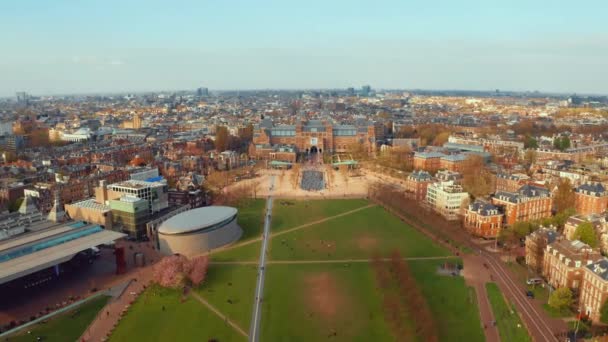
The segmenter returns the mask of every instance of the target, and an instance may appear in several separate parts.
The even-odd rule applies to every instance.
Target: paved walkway
[[[190,291],[190,295],[198,301],[223,320],[233,328],[240,334],[248,338],[248,334],[239,326],[235,322],[231,320],[225,315],[213,306],[203,298],[197,293],[194,291]]]
[[[149,285],[152,279],[152,266],[146,266],[133,275],[133,279],[119,296],[111,300],[92,322],[79,340],[95,342],[106,341],[108,337],[120,320],[122,313],[130,304],[144,289],[144,285]]]
[[[500,341],[500,339],[497,326],[494,326],[490,323],[495,320],[492,309],[487,296],[487,292],[485,287],[485,283],[493,281],[489,272],[477,258],[472,258],[471,256],[465,255],[463,258],[463,262],[465,266],[463,270],[463,275],[467,284],[475,289],[480,317],[481,323],[484,328],[484,332],[487,342]]]
[[[265,269],[268,240],[270,234],[271,216],[273,206],[272,193],[274,185],[274,176],[272,176],[269,191],[269,195],[267,199],[265,215],[264,228],[262,235],[263,238],[261,247],[258,271],[255,294],[254,305],[250,330],[249,341],[255,342],[259,341],[259,330],[261,314],[261,305],[264,291]]]

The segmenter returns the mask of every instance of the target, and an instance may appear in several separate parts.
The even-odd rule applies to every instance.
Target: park
[[[340,341],[389,341],[397,339],[398,333],[388,317],[387,307],[391,298],[401,302],[395,293],[388,293],[380,287],[372,263],[372,257],[387,263],[390,252],[397,251],[407,264],[429,309],[440,340],[451,339],[484,340],[478,312],[475,291],[466,285],[462,277],[438,274],[437,269],[445,263],[460,264],[460,259],[379,206],[362,199],[330,200],[297,200],[275,199],[268,254],[266,283],[263,295],[260,339],[266,341],[305,341],[330,339]],[[240,206],[239,223],[245,232],[240,242],[211,254],[206,280],[185,297],[181,291],[150,286],[131,306],[110,337],[110,341],[124,341],[145,337],[154,340],[246,341],[250,323],[264,214],[262,200],[247,200]],[[423,341],[426,336],[419,336],[414,318],[417,314],[405,305],[404,309],[411,339]]]

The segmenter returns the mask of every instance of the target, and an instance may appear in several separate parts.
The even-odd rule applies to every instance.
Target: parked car
[[[542,284],[543,280],[540,278],[531,278],[527,280],[527,284],[530,285],[535,285]]]
[[[526,290],[526,296],[533,299],[534,298],[534,294],[533,292],[528,290],[527,292]]]

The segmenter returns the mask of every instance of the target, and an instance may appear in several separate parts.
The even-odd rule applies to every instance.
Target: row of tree
[[[411,341],[415,335],[425,341],[438,341],[437,329],[434,317],[426,300],[420,288],[407,263],[398,251],[393,251],[390,257],[390,263],[384,261],[376,254],[372,260],[372,267],[376,276],[377,283],[383,294],[383,305],[387,319],[398,341]],[[409,325],[404,323],[408,321],[413,322],[414,333]]]

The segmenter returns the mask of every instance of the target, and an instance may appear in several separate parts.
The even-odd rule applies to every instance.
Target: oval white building
[[[181,254],[188,257],[205,253],[209,251],[226,245],[238,240],[242,234],[242,230],[237,223],[237,209],[232,207],[220,206],[209,206],[186,211],[175,216],[162,223],[158,230],[159,247],[162,254],[168,255]]]

